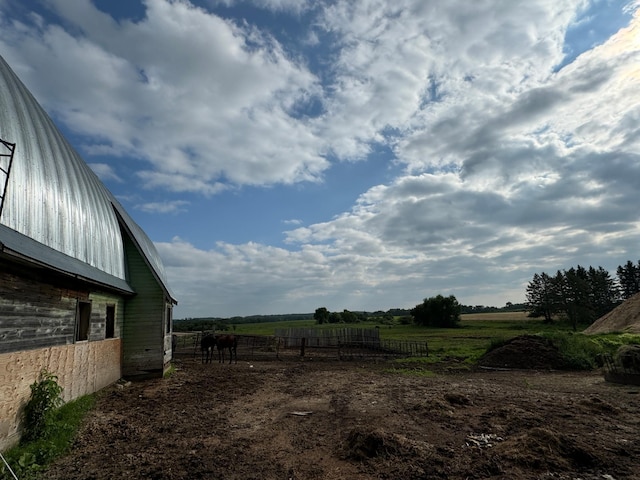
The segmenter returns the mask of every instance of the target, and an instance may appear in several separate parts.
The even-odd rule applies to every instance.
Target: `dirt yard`
[[[640,479],[640,387],[606,384],[601,373],[578,373],[513,370],[480,370],[462,373],[442,372],[434,376],[411,374],[399,363],[300,359],[257,361],[239,360],[237,364],[203,364],[189,355],[177,360],[177,371],[169,378],[112,386],[101,394],[96,409],[82,429],[70,455],[55,463],[42,478],[53,479],[328,479],[488,479]]]

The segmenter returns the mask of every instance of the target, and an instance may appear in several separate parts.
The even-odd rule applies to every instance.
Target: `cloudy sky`
[[[525,287],[535,273],[583,265],[602,266],[614,274],[616,266],[640,258],[640,0],[260,0],[0,0],[0,52],[63,132],[158,247],[178,302],[175,318],[311,312],[322,305],[331,311],[411,308],[433,294],[455,295],[462,304],[502,305],[524,301]]]

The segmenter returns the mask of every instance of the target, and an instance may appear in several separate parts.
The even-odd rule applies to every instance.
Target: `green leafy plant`
[[[44,368],[40,373],[40,379],[31,385],[31,396],[24,409],[24,432],[22,436],[22,441],[32,441],[44,436],[47,430],[52,425],[54,412],[64,403],[61,396],[63,389],[58,383],[58,377]]]
[[[590,370],[601,366],[600,357],[604,350],[593,338],[580,334],[575,334],[563,332],[547,333],[543,336],[550,339],[552,343],[556,346],[562,355],[568,369],[577,370]]]
[[[86,415],[94,407],[96,395],[86,395],[63,405],[52,413],[51,422],[40,437],[31,441],[22,440],[19,444],[7,451],[4,455],[10,467],[21,480],[29,480],[40,478],[39,475],[51,461],[67,452],[72,443],[77,431]],[[14,480],[14,476],[9,471],[7,466],[2,463],[0,467],[0,480]]]

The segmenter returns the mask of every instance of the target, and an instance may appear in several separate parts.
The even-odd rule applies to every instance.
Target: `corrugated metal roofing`
[[[158,279],[173,300],[160,258],[151,240],[123,209],[94,173],[62,135],[29,91],[0,55],[0,139],[16,144],[11,172],[5,195],[0,223],[56,251],[85,263],[111,277],[126,280],[124,246],[117,211]]]
[[[36,260],[41,264],[58,271],[102,285],[108,286],[130,294],[135,293],[126,281],[110,275],[96,268],[44,245],[9,228],[0,224],[0,253]]]

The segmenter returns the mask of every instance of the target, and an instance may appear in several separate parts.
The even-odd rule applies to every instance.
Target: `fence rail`
[[[345,327],[345,328],[322,329],[304,328],[297,328],[275,329],[275,336],[284,339],[285,343],[285,348],[294,347],[301,347],[304,338],[307,347],[336,347],[342,344],[356,343],[359,344],[377,346],[380,342],[379,330],[362,328]]]
[[[346,359],[421,357],[429,356],[428,346],[426,342],[380,339],[377,330],[369,329],[351,329],[347,335],[342,329],[328,330],[296,329],[296,331],[278,331],[276,335],[271,336],[257,335],[236,335],[238,342],[238,359],[280,359],[296,357],[332,358],[341,360]],[[179,356],[189,355],[195,358],[201,354],[200,343],[202,336],[214,332],[196,332],[188,334],[177,334],[174,356]],[[308,336],[292,336],[297,335],[310,335]],[[322,335],[316,334],[323,331]]]

